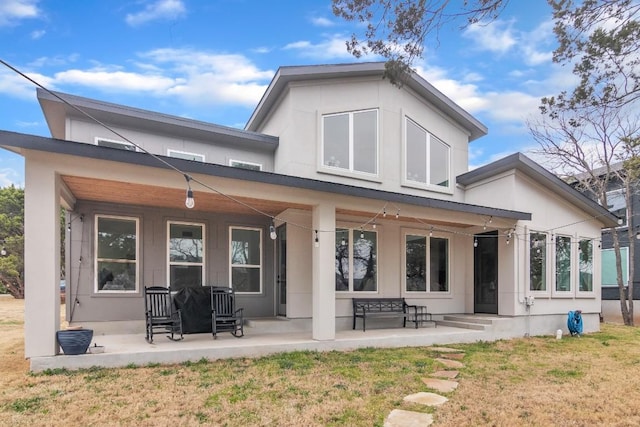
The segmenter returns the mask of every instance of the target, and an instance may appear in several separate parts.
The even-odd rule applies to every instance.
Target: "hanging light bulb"
[[[478,247],[478,241],[476,237],[474,240],[473,246],[475,247],[473,248],[476,248]]]
[[[270,237],[273,241],[274,240],[277,238],[277,235],[274,224],[272,223],[269,228],[270,232]]]
[[[364,239],[365,235],[364,237],[364,232],[361,228],[360,237],[362,239]]]
[[[433,227],[430,228],[429,237],[431,237],[433,236]]]
[[[400,209],[398,209],[396,213],[395,218],[398,219],[399,217]]]
[[[71,222],[68,222],[67,230],[70,231],[71,231]]]
[[[387,213],[386,212],[386,208],[387,207],[383,208],[383,218],[386,218]]]
[[[375,229],[376,229],[377,226],[374,218],[372,225],[372,228]]]
[[[0,256],[6,256],[7,254],[6,248],[5,247],[1,247],[3,248],[0,251]]]
[[[195,205],[195,202],[192,189],[189,187],[187,190],[186,195],[185,206],[189,209],[193,209]]]
[[[319,247],[319,241],[318,230],[315,230],[315,236],[314,245],[316,248]]]
[[[344,237],[342,237],[341,241],[341,245],[344,246],[346,245],[346,241]]]

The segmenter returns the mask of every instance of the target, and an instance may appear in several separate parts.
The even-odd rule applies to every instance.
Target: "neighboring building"
[[[66,300],[68,320],[103,333],[129,331],[143,334],[143,286],[225,285],[234,287],[246,317],[308,319],[314,340],[333,340],[337,329],[350,328],[352,297],[405,297],[410,303],[427,304],[437,320],[450,313],[488,313],[510,318],[513,336],[554,333],[559,328],[565,329],[568,310],[582,309],[586,332],[599,330],[600,296],[600,252],[596,249],[602,228],[614,226],[617,218],[520,153],[469,172],[469,143],[487,134],[486,127],[415,73],[400,90],[383,79],[384,63],[280,67],[244,130],[240,130],[59,93],[66,102],[38,89],[38,97],[53,138],[0,131],[0,146],[24,156],[26,173],[25,232],[25,352],[27,357],[56,355],[55,331],[59,328],[59,207],[68,209]],[[189,183],[195,195],[195,208],[185,209],[185,175],[194,177]],[[140,149],[78,112],[79,108],[133,141]],[[276,227],[276,240],[270,240],[270,227]]]
[[[640,211],[640,196],[635,188],[631,195],[631,211],[627,209],[624,185],[620,180],[614,177],[610,181],[607,193],[608,209],[620,219],[620,223],[617,227],[621,250],[621,260],[624,284],[629,281],[629,246],[633,243],[635,252],[633,285],[634,299],[637,309],[634,317],[637,325],[640,320],[640,252],[640,222],[637,218]],[[616,263],[611,229],[604,229],[602,233],[601,253],[602,259],[601,277],[602,287],[602,316],[604,321],[611,322],[623,322],[621,311],[619,290],[617,280]],[[629,239],[628,229],[629,225],[638,232],[632,233],[633,238]],[[619,163],[612,166],[615,170],[620,170],[623,163]],[[633,220],[629,221],[629,212],[633,212]]]

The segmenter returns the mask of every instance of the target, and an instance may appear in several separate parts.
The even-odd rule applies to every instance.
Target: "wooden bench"
[[[356,318],[362,318],[363,331],[366,331],[366,318],[403,318],[403,327],[406,327],[407,318],[411,321],[418,319],[417,310],[417,306],[407,304],[404,298],[353,298],[353,329],[356,330]],[[418,323],[416,320],[415,327],[418,328]]]

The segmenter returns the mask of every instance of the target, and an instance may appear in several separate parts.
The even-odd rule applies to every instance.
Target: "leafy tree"
[[[555,23],[554,29],[559,45],[554,52],[554,61],[561,64],[573,64],[573,73],[579,80],[573,91],[563,91],[559,95],[541,99],[542,120],[528,123],[532,134],[540,146],[540,152],[545,155],[556,171],[571,176],[580,188],[604,206],[608,206],[607,193],[613,184],[623,186],[628,211],[627,237],[631,243],[635,240],[631,197],[639,184],[640,115],[636,109],[640,92],[639,57],[640,49],[640,4],[632,0],[585,0],[576,5],[572,0],[549,0]],[[634,244],[629,245],[630,279],[626,293],[623,281],[619,230],[614,227],[611,231],[615,256],[622,317],[626,325],[633,325],[633,302]]]
[[[24,260],[23,256],[24,238],[24,190],[13,186],[0,188],[0,244],[2,248],[0,255],[0,291],[7,292],[17,298],[24,298]]]
[[[367,54],[379,55],[387,59],[385,76],[394,84],[401,85],[402,79],[410,70],[415,59],[422,57],[425,44],[429,35],[435,33],[436,39],[440,29],[445,25],[463,19],[462,27],[479,22],[487,22],[496,19],[510,0],[464,0],[461,6],[459,1],[443,0],[332,0],[333,14],[346,20],[367,24],[363,34],[352,34],[351,39],[346,42],[348,51],[357,58]]]

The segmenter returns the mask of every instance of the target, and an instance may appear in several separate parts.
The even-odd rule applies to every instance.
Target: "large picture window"
[[[601,253],[602,265],[601,271],[602,279],[602,286],[618,286],[617,277],[616,261],[615,252],[613,248],[609,249],[603,249]],[[627,286],[628,281],[629,267],[628,247],[620,247],[622,272],[622,278],[624,286]]]
[[[405,121],[406,125],[405,140],[406,165],[405,170],[405,178],[407,182],[412,183],[448,188],[450,185],[450,147],[442,141],[428,132],[412,120],[407,117]]]
[[[205,249],[204,234],[204,225],[178,222],[168,222],[168,270],[169,284],[171,289],[175,290],[190,286],[202,286],[204,282]]]
[[[433,237],[428,237],[421,235],[405,234],[405,291],[410,292],[449,292],[449,242],[447,238]]]
[[[593,241],[589,239],[581,239],[579,242],[578,253],[579,251],[579,292],[593,292]]]
[[[137,218],[120,217],[116,216],[97,215],[95,219],[95,265],[96,277],[95,288],[96,292],[136,292],[138,288],[139,276],[138,272],[139,244],[138,238],[139,232],[139,222]]]
[[[230,227],[230,279],[231,287],[238,293],[260,293],[262,290],[262,231],[258,228]]]
[[[556,277],[555,290],[558,292],[571,292],[571,273],[572,269],[571,256],[571,238],[568,236],[557,236],[555,242],[556,267],[555,272]]]
[[[378,110],[366,110],[327,115],[322,117],[323,141],[323,157],[322,164],[326,167],[344,171],[377,175],[378,171]]]
[[[336,291],[371,292],[377,292],[377,233],[373,231],[367,231],[348,229],[336,229],[336,255],[335,270],[336,280],[335,287]]]
[[[547,238],[546,234],[532,232],[530,235],[530,254],[529,258],[530,276],[530,291],[547,291]]]

